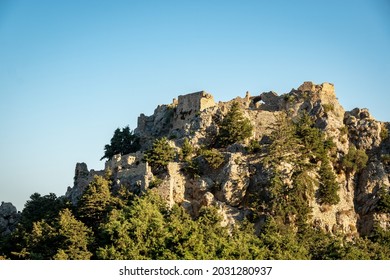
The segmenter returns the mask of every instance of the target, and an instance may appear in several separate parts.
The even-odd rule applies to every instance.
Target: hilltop
[[[204,91],[181,95],[169,105],[159,105],[151,116],[140,115],[135,133],[142,144],[138,152],[125,155],[116,155],[106,162],[106,168],[102,171],[89,171],[84,163],[76,164],[75,185],[65,195],[75,203],[95,174],[102,174],[108,170],[112,171],[114,186],[123,185],[135,192],[144,192],[153,185],[161,196],[171,205],[180,204],[195,218],[202,206],[216,205],[224,217],[225,225],[240,220],[253,212],[253,197],[263,195],[274,175],[273,169],[279,169],[286,188],[294,188],[295,183],[293,177],[298,159],[290,159],[288,153],[302,153],[295,147],[290,147],[271,164],[265,164],[264,160],[269,154],[269,147],[272,143],[272,136],[281,126],[285,119],[293,124],[298,123],[303,115],[307,115],[312,122],[311,126],[324,134],[323,141],[331,141],[333,146],[327,153],[330,163],[330,172],[334,175],[338,198],[337,203],[322,203],[318,196],[318,190],[322,182],[320,177],[321,159],[314,160],[315,166],[309,168],[308,175],[312,180],[312,194],[307,198],[311,211],[309,221],[327,232],[354,235],[367,235],[372,231],[374,224],[378,223],[386,229],[390,226],[390,217],[388,213],[377,212],[380,191],[389,188],[389,165],[390,143],[388,136],[389,123],[383,123],[375,120],[366,109],[354,109],[346,112],[338,102],[333,84],[327,83],[316,85],[311,82],[306,82],[282,96],[272,91],[253,96],[248,91],[244,97],[239,97],[227,102],[215,102],[212,95]],[[252,135],[240,143],[235,143],[219,148],[216,141],[222,121],[234,103],[238,104],[243,116],[249,120],[253,127]],[[177,156],[167,164],[166,172],[153,172],[150,165],[144,159],[144,152],[152,147],[154,140],[167,137],[169,144],[178,155],[182,152],[184,141],[188,141],[193,149],[190,161],[195,164],[197,170],[188,172],[189,161],[181,159]],[[368,156],[366,162],[358,169],[342,165],[355,149]],[[212,168],[203,152],[208,150],[215,151],[214,157],[220,155],[223,160],[218,167]],[[260,216],[266,215],[267,209],[257,210]],[[256,152],[250,151],[255,146]]]
[[[2,237],[0,244],[0,257],[19,259],[350,259],[390,259],[390,150],[389,123],[375,120],[366,108],[346,111],[338,101],[333,84],[305,82],[299,87],[281,95],[271,91],[252,96],[248,91],[242,96],[226,102],[216,102],[211,94],[203,91],[178,96],[170,104],[158,105],[152,116],[139,115],[137,127],[133,131],[128,127],[116,129],[110,142],[104,149],[105,168],[101,170],[89,170],[86,163],[76,163],[73,187],[69,187],[63,196],[33,194],[22,213],[18,214],[11,204],[2,204],[0,214]]]

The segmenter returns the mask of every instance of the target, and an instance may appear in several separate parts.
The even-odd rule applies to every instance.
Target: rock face
[[[16,207],[11,203],[7,202],[2,202],[0,206],[0,235],[7,235],[11,233],[15,228],[19,220],[20,215],[17,211]]]
[[[172,205],[176,203],[183,206],[191,215],[197,216],[201,207],[212,205],[218,207],[223,215],[225,225],[244,218],[251,211],[247,206],[248,199],[269,183],[270,177],[269,170],[262,165],[259,158],[248,153],[246,147],[248,143],[231,145],[221,152],[224,159],[222,165],[215,169],[211,168],[201,156],[196,159],[197,171],[195,175],[185,171],[189,164],[178,159],[168,165],[167,171],[163,176],[153,173],[147,163],[143,161],[143,151],[150,148],[154,140],[161,137],[171,138],[170,144],[179,153],[186,137],[195,149],[212,144],[219,130],[219,125],[234,102],[238,103],[244,114],[251,122],[254,128],[252,138],[266,144],[279,116],[286,113],[295,121],[305,112],[314,119],[316,127],[322,130],[328,139],[332,139],[336,147],[334,163],[341,162],[352,144],[369,155],[368,165],[361,172],[348,174],[334,164],[333,168],[340,188],[339,192],[340,202],[332,206],[319,205],[315,199],[309,202],[312,208],[311,221],[314,225],[334,234],[339,233],[349,235],[368,234],[372,231],[374,224],[389,228],[390,220],[389,215],[376,212],[379,188],[389,188],[390,160],[383,162],[382,156],[390,153],[390,139],[381,139],[389,125],[375,120],[366,109],[356,109],[346,112],[337,100],[333,83],[325,83],[318,85],[311,82],[305,82],[296,89],[281,95],[271,91],[252,96],[247,92],[244,98],[239,97],[227,102],[216,103],[211,95],[203,91],[180,96],[171,104],[158,106],[152,116],[140,115],[135,133],[140,137],[142,145],[141,152],[122,156],[117,155],[107,162],[103,171],[89,171],[85,163],[77,163],[75,171],[74,186],[68,189],[66,195],[73,203],[77,203],[78,199],[95,175],[102,175],[109,170],[113,173],[114,187],[123,185],[135,193],[139,193],[153,187]],[[280,167],[289,173],[293,167],[287,164]],[[157,176],[161,182],[155,187]]]
[[[105,171],[100,171],[88,170],[87,164],[83,163],[77,163],[75,169],[74,184],[73,188],[69,187],[68,188],[65,197],[70,200],[73,204],[77,204],[78,201],[81,196],[88,185],[93,179],[95,175],[104,175]]]

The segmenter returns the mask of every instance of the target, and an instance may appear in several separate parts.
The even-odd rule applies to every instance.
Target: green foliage
[[[217,144],[222,147],[225,147],[232,144],[243,141],[248,138],[252,135],[253,127],[249,119],[245,118],[245,117],[240,107],[239,103],[234,102],[231,108],[223,120],[221,124],[219,129],[219,133],[217,137]]]
[[[382,124],[381,133],[380,131],[380,136],[382,140],[382,141],[387,139],[389,137],[389,133],[387,128],[383,125]]]
[[[88,250],[88,246],[92,240],[92,230],[86,227],[82,222],[77,220],[70,211],[69,209],[65,209],[61,211],[57,222],[58,224],[58,229],[57,234],[60,240],[60,244],[56,254],[53,258],[55,259],[72,260],[83,260],[90,259],[92,255]]]
[[[314,189],[318,185],[318,202],[325,204],[337,204],[340,199],[337,194],[339,189],[330,158],[334,144],[322,131],[315,127],[313,121],[308,115],[303,115],[295,124],[283,114],[275,122],[270,145],[260,146],[259,141],[252,141],[248,148],[253,152],[268,149],[267,157],[260,154],[251,156],[264,160],[260,163],[271,175],[271,180],[263,186],[260,195],[255,196],[256,203],[249,206],[256,212],[252,221],[261,221],[256,233],[254,224],[248,221],[238,222],[233,226],[225,227],[221,225],[222,218],[217,207],[202,207],[197,218],[191,217],[184,208],[177,205],[169,207],[164,199],[152,190],[138,197],[123,186],[112,191],[109,181],[112,175],[96,176],[86,189],[73,213],[68,203],[52,194],[45,196],[33,194],[22,212],[20,225],[12,235],[0,238],[0,259],[112,259],[159,259],[163,260],[178,259],[247,259],[322,259],[327,260],[350,259],[390,259],[390,232],[377,227],[374,233],[367,238],[356,238],[348,241],[338,236],[333,236],[313,227],[309,222],[312,210],[309,202],[314,198]],[[196,177],[200,173],[198,163],[204,159],[213,170],[219,168],[224,162],[224,155],[216,149],[201,149],[197,157],[193,158],[193,148],[186,138],[181,149],[181,157],[184,161],[185,171]],[[156,169],[162,169],[175,158],[175,152],[165,137],[155,141],[151,150],[145,152],[145,159]],[[368,157],[364,152],[352,146],[342,162],[348,172],[359,172],[367,163]],[[378,194],[377,213],[390,213],[390,194],[388,188],[381,188]],[[162,181],[157,178],[152,184],[158,185]]]
[[[268,251],[265,259],[285,260],[302,259],[300,260],[308,259],[309,251],[303,246],[297,241],[299,241],[295,232],[291,226],[287,226],[281,227],[281,224],[271,216],[268,216],[266,222],[260,237]]]
[[[138,136],[137,137],[131,129],[130,131],[129,125],[122,129],[122,130],[118,128],[114,131],[114,135],[111,139],[110,146],[109,144],[105,145],[105,151],[104,155],[101,160],[105,158],[109,160],[115,155],[118,154],[124,155],[138,151],[140,148],[140,140]]]
[[[320,178],[320,182],[318,192],[318,199],[321,204],[325,204],[334,205],[340,203],[340,198],[338,194],[340,187],[336,180],[336,177],[331,167],[329,160],[326,159],[321,162],[321,166],[319,172]]]
[[[319,189],[318,194],[318,200],[322,203],[333,204],[337,204],[339,201],[338,191],[339,187],[329,159],[329,154],[334,147],[333,141],[329,139],[325,139],[324,133],[313,125],[314,123],[310,116],[304,113],[295,124],[285,115],[280,116],[275,124],[271,137],[272,142],[268,147],[268,153],[264,158],[264,163],[272,172],[272,177],[262,198],[264,200],[254,203],[257,205],[265,205],[266,211],[272,215],[276,221],[286,226],[296,227],[299,232],[307,230],[309,217],[311,213],[309,202],[314,195],[314,187],[318,185]],[[286,165],[292,166],[292,170],[288,175],[283,171]],[[319,176],[319,180],[311,174],[318,171]],[[319,170],[317,163],[321,164]]]
[[[314,126],[314,122],[308,114],[303,114],[297,123],[295,129],[295,134],[299,141],[303,146],[306,153],[310,154],[312,158],[313,158],[317,161],[322,159],[326,156],[328,151],[334,144],[332,141],[326,140],[322,131]]]
[[[92,253],[87,249],[92,240],[92,231],[74,217],[69,209],[65,209],[60,212],[56,218],[48,221],[44,220],[34,222],[31,231],[25,232],[23,234],[20,241],[23,245],[23,248],[18,252],[12,253],[19,258],[24,259],[44,260],[57,259],[69,259],[76,260],[91,259]]]
[[[110,215],[109,221],[101,228],[110,241],[107,245],[98,249],[97,256],[102,259],[165,259],[247,259],[264,258],[265,250],[260,239],[254,235],[253,226],[246,224],[235,227],[230,235],[227,228],[221,226],[221,217],[215,208],[203,208],[198,219],[194,220],[178,205],[170,209],[165,202],[156,193],[149,192],[144,196],[135,200],[133,206],[118,210],[113,210]]]
[[[88,186],[81,197],[78,203],[78,214],[81,220],[86,224],[94,229],[96,229],[106,216],[111,209],[113,200],[110,190],[110,182],[106,179],[100,176],[95,176],[92,182]]]
[[[348,127],[344,125],[345,126],[343,126],[339,129],[340,131],[340,135],[343,136],[348,135]]]
[[[182,160],[189,162],[191,158],[193,154],[194,150],[194,149],[190,142],[188,138],[185,138],[182,147],[181,152],[180,156],[181,155]]]
[[[24,208],[22,212],[20,220],[20,224],[27,230],[31,230],[34,222],[42,220],[48,220],[52,219],[57,216],[60,211],[64,208],[69,206],[67,202],[62,199],[57,198],[57,196],[53,193],[46,195],[42,196],[38,193],[35,193],[30,196],[30,200],[25,203]]]
[[[385,154],[381,155],[381,160],[383,163],[388,165],[389,163],[390,165],[390,154]]]
[[[271,166],[271,168],[276,169],[280,162],[290,162],[296,159],[297,156],[301,154],[301,147],[297,138],[296,135],[295,127],[291,120],[284,114],[278,116],[274,125],[272,133],[270,136],[272,143],[268,147],[268,152],[264,159],[264,163]]]
[[[324,109],[325,113],[327,113],[334,110],[334,104],[322,104],[322,105]]]
[[[193,178],[198,178],[201,174],[201,173],[198,161],[197,162],[196,158],[195,158],[187,162],[183,169],[184,172],[189,175]]]
[[[339,128],[340,133],[339,137],[339,141],[344,144],[347,142],[347,137],[345,136],[348,136],[349,130],[348,132],[348,127],[344,125],[343,127]]]
[[[94,234],[90,228],[76,218],[69,209],[62,209],[55,218],[33,222],[31,232],[17,230],[9,240],[13,244],[15,236],[20,236],[12,254],[0,248],[1,258],[36,259],[66,259],[71,260],[97,258],[97,259],[118,260],[152,259],[157,260],[197,260],[201,260],[276,259],[280,260],[297,259],[322,259],[327,260],[350,259],[390,259],[390,233],[378,227],[370,238],[356,238],[352,241],[347,241],[312,228],[306,224],[303,231],[298,217],[303,214],[297,211],[310,210],[305,204],[306,200],[303,185],[307,186],[311,180],[309,174],[301,173],[293,176],[297,186],[289,193],[292,197],[284,204],[286,216],[280,217],[281,209],[275,208],[275,215],[268,215],[259,235],[255,235],[254,224],[247,221],[237,222],[233,227],[225,227],[221,225],[222,218],[217,208],[211,207],[203,207],[196,219],[191,218],[182,207],[175,205],[169,207],[164,199],[151,190],[142,196],[132,199],[130,203],[123,203],[118,207],[113,207],[102,222],[98,226]],[[292,224],[290,219],[296,219]]]
[[[342,164],[345,169],[348,173],[356,172],[360,172],[366,166],[368,159],[368,157],[364,150],[358,149],[353,145],[351,145],[349,149],[348,153],[343,159]]]
[[[379,199],[379,200],[377,204],[377,211],[381,213],[386,213],[390,214],[390,194],[389,189],[385,187],[381,187],[378,193]]]
[[[287,94],[285,95],[284,96],[284,100],[289,103],[291,104],[292,103],[296,100],[296,96],[292,94]]]
[[[156,177],[150,182],[149,187],[150,189],[158,187],[163,183],[163,180],[159,178]]]
[[[259,141],[257,140],[252,139],[249,144],[247,148],[247,151],[250,153],[255,153],[253,154],[260,152],[262,148],[262,147]]]
[[[175,157],[175,152],[174,148],[170,146],[167,138],[164,137],[159,139],[155,140],[151,149],[145,152],[145,156],[144,157],[146,161],[150,164],[153,169],[157,170],[161,170],[166,168],[168,164],[168,163],[173,161]]]
[[[369,237],[370,241],[372,241],[374,245],[374,246],[379,247],[378,253],[376,255],[378,256],[374,259],[390,260],[390,230],[385,230],[380,226],[377,224],[374,225],[374,230],[373,234]]]
[[[216,149],[212,148],[214,149],[209,150],[205,149],[201,150],[201,154],[207,162],[211,168],[216,169],[218,169],[224,162],[224,158],[223,154]]]

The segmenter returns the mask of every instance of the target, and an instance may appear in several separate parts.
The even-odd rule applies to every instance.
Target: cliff
[[[347,236],[368,235],[376,224],[387,230],[390,228],[390,215],[385,211],[379,211],[379,203],[382,191],[388,192],[390,185],[389,179],[390,169],[390,140],[387,134],[390,125],[376,120],[372,117],[367,109],[355,109],[347,111],[340,105],[336,96],[333,84],[327,83],[316,85],[311,82],[305,82],[296,89],[281,95],[271,91],[252,96],[247,92],[244,97],[239,97],[227,102],[215,102],[212,95],[203,91],[180,96],[169,105],[159,105],[151,116],[140,115],[135,133],[141,140],[141,148],[137,153],[115,156],[106,162],[104,171],[88,170],[86,163],[77,163],[73,188],[68,188],[66,195],[75,205],[94,175],[101,175],[112,171],[113,187],[124,186],[134,193],[141,193],[153,187],[170,205],[179,204],[195,218],[202,206],[216,205],[223,216],[225,225],[232,224],[237,220],[252,217],[256,222],[257,227],[261,228],[264,216],[271,213],[269,200],[261,198],[267,191],[277,169],[283,176],[284,188],[295,189],[296,161],[288,160],[288,153],[283,154],[278,162],[266,163],[267,154],[273,138],[280,119],[286,117],[296,124],[304,115],[308,115],[316,128],[324,134],[324,140],[334,143],[329,153],[331,172],[336,178],[338,199],[337,203],[324,203],[319,200],[317,195],[304,195],[310,207],[309,220],[310,224],[332,234],[342,234]],[[220,148],[215,141],[219,134],[221,122],[234,104],[238,104],[243,114],[252,124],[252,136],[240,143],[236,143]],[[169,138],[169,144],[177,153],[176,158],[168,164],[164,172],[152,170],[151,166],[144,159],[144,152],[152,147],[153,141],[163,137]],[[317,194],[322,183],[320,175],[322,161],[314,158],[311,169],[307,173],[312,181],[313,193]],[[368,159],[361,168],[346,168],[346,162],[353,148],[366,154]],[[222,163],[213,169],[200,151],[212,147],[222,155]],[[189,171],[193,166],[179,156],[186,138],[194,149],[191,164],[196,165],[196,172]],[[263,207],[256,206],[255,201],[265,203]],[[255,142],[257,153],[250,149]],[[287,206],[290,198],[285,195]]]

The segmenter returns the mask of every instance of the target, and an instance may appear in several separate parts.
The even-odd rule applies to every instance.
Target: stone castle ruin
[[[199,91],[201,92],[197,92],[179,96],[177,101],[175,99],[173,105],[177,105],[174,115],[174,122],[173,129],[184,129],[185,125],[194,117],[200,112],[208,108],[216,106],[216,104],[212,95],[203,91]]]
[[[356,109],[347,113],[339,103],[336,97],[333,84],[325,83],[318,85],[307,81],[299,87],[281,95],[271,91],[253,97],[247,92],[245,97],[239,97],[227,102],[215,102],[213,96],[205,91],[201,91],[179,96],[171,104],[158,106],[150,117],[140,114],[135,132],[141,139],[141,151],[133,154],[114,156],[111,160],[106,162],[105,170],[101,171],[88,170],[85,164],[77,164],[74,186],[68,189],[66,196],[75,204],[85,188],[95,175],[103,174],[108,170],[112,170],[114,187],[123,185],[135,193],[143,192],[151,187],[156,178],[147,162],[143,161],[143,152],[151,147],[154,140],[163,137],[167,137],[171,146],[179,153],[182,147],[184,139],[188,139],[193,147],[207,147],[218,133],[218,124],[228,112],[233,102],[238,102],[244,115],[250,120],[254,128],[251,139],[262,142],[269,136],[281,114],[288,114],[293,119],[305,112],[313,117],[316,126],[334,141],[337,150],[336,155],[338,161],[347,153],[350,145],[370,151],[385,147],[379,135],[384,124],[377,121],[363,110]],[[184,207],[191,215],[196,216],[202,206],[214,205],[219,208],[225,219],[226,224],[233,223],[235,219],[242,219],[245,215],[245,200],[268,182],[267,172],[257,159],[246,152],[245,145],[235,144],[221,152],[224,157],[224,164],[217,170],[210,170],[205,163],[200,162],[201,175],[194,178],[182,171],[186,164],[178,159],[168,165],[166,175],[155,189],[170,205],[178,204]],[[315,200],[311,202],[313,221],[322,228],[333,233],[340,231],[351,234],[370,231],[372,227],[363,228],[358,221],[373,220],[375,202],[373,198],[378,190],[377,185],[389,186],[389,176],[379,157],[366,167],[368,171],[362,173],[364,185],[357,185],[341,171],[336,175],[340,186],[340,203],[325,211]],[[379,218],[390,227],[390,217]],[[366,175],[369,170],[374,175]],[[348,129],[348,133],[342,132]]]

